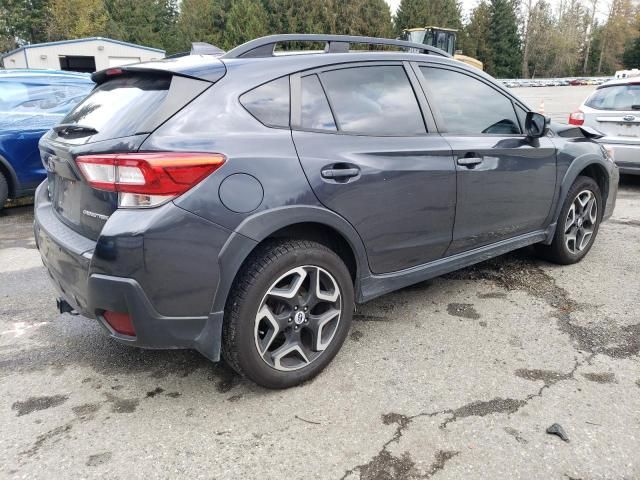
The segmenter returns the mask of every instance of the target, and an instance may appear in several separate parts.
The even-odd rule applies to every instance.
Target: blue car
[[[15,69],[11,70],[0,70],[0,211],[8,198],[16,198],[31,195],[47,175],[42,163],[38,149],[38,141],[43,134],[59,122],[64,116],[69,111],[91,91],[94,85],[89,75],[71,72],[44,70]]]

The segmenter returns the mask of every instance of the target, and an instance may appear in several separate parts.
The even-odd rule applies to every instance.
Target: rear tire
[[[591,248],[596,238],[602,217],[604,207],[600,189],[596,181],[589,177],[579,175],[568,192],[558,219],[553,241],[550,245],[537,245],[537,251],[542,258],[558,264],[567,265],[576,263],[583,259]]]
[[[337,254],[322,244],[305,240],[283,240],[269,241],[253,252],[235,281],[226,304],[222,342],[222,355],[226,362],[240,374],[267,388],[287,388],[311,379],[323,370],[339,351],[349,331],[354,307],[353,283],[348,269]]]
[[[4,207],[4,205],[8,198],[9,192],[9,188],[7,180],[2,172],[0,172],[0,210],[1,212]]]

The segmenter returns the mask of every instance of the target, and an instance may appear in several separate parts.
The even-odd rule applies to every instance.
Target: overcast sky
[[[478,0],[462,0],[463,14],[463,17],[468,15],[474,7],[478,2]],[[392,14],[394,13],[398,6],[401,0],[385,0],[390,6]]]

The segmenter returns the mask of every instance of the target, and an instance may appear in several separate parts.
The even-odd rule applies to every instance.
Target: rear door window
[[[412,136],[426,133],[424,122],[415,94],[403,66],[399,65],[381,65],[346,68],[324,72],[319,76],[329,99],[339,132],[377,136]]]
[[[302,93],[301,100],[301,125],[303,129],[323,130],[336,131],[337,129],[333,115],[321,84],[317,75],[310,75],[302,78],[301,83],[301,89]]]
[[[241,96],[240,101],[247,111],[266,126],[273,127],[289,127],[290,106],[289,77],[282,77],[257,87]]]
[[[138,75],[117,77],[100,85],[71,112],[60,123],[83,126],[98,131],[92,140],[117,138],[146,132],[139,131],[141,126],[148,124],[147,120],[157,112],[167,96],[171,82],[171,76],[144,76]]]
[[[627,111],[640,110],[640,84],[631,84],[627,85],[619,85],[600,88],[593,93],[585,103],[588,107],[600,110]]]
[[[420,69],[425,78],[431,97],[430,101],[434,102],[444,122],[447,133],[467,135],[482,134],[521,134],[519,123],[511,100],[507,97],[485,83],[471,76],[450,70],[422,66]]]

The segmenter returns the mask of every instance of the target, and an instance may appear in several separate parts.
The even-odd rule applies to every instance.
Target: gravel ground
[[[190,351],[147,351],[128,348],[111,341],[93,321],[55,312],[55,295],[40,261],[31,233],[32,215],[28,207],[9,209],[0,220],[0,478],[193,478],[446,479],[475,478],[640,479],[640,310],[636,299],[640,288],[640,179],[624,178],[614,217],[602,226],[592,251],[581,264],[562,268],[536,260],[527,249],[390,294],[358,308],[351,334],[339,355],[324,373],[305,385],[285,391],[266,391],[238,377],[222,364],[214,365]],[[544,432],[554,422],[561,425],[570,441]]]

